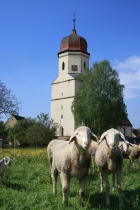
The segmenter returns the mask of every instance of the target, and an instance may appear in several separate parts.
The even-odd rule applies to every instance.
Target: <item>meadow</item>
[[[14,149],[0,149],[0,159],[6,156],[12,157],[12,165],[6,168],[3,183],[0,183],[0,210],[46,210],[44,209],[53,210],[59,210],[63,209],[72,210],[79,210],[77,209],[86,210],[84,209],[91,210],[105,210],[109,209],[111,210],[115,210],[119,209],[119,202],[117,192],[113,193],[112,190],[110,194],[111,200],[111,206],[106,208],[105,201],[105,192],[100,193],[100,184],[99,173],[96,167],[94,173],[92,169],[89,173],[89,176],[85,191],[85,207],[80,207],[79,202],[78,184],[78,180],[73,178],[71,181],[71,193],[69,199],[69,203],[67,207],[63,205],[62,200],[62,192],[61,188],[60,177],[58,179],[58,191],[57,195],[53,195],[52,190],[52,183],[50,173],[50,168],[47,157],[46,148],[40,149],[36,148],[24,149]],[[138,163],[134,166],[130,166],[128,160],[124,160],[123,174],[122,179],[123,197],[125,205],[123,209],[128,210],[140,210],[140,167]],[[109,178],[111,184],[111,175]]]

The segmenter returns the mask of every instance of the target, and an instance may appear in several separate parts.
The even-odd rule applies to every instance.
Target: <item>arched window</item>
[[[66,69],[65,68],[65,63],[63,61],[62,66],[62,70]]]
[[[86,62],[84,62],[84,68],[86,68]]]
[[[60,128],[60,136],[64,136],[63,135],[64,130],[62,126]]]

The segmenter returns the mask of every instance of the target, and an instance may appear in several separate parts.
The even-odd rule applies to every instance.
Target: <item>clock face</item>
[[[78,71],[78,65],[72,65],[71,68],[72,71]]]

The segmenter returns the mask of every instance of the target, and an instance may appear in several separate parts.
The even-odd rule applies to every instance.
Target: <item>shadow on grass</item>
[[[2,184],[4,185],[2,186],[5,186],[7,188],[11,188],[19,191],[26,190],[26,187],[15,183],[12,183],[4,181]]]
[[[85,195],[85,200],[89,200],[88,201],[90,205],[94,209],[106,209],[115,210],[119,210],[119,199],[118,194],[119,193],[115,192],[116,193],[110,192],[110,200],[111,204],[110,207],[107,207],[106,204],[106,195],[105,191],[101,193],[94,193],[89,195]],[[124,207],[121,209],[128,210],[140,210],[140,187],[134,190],[125,190],[123,191],[123,195]]]

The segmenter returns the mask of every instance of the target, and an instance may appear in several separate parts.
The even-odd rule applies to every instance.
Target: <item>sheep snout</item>
[[[116,147],[114,143],[110,143],[110,145],[109,145],[111,150],[116,150]]]

